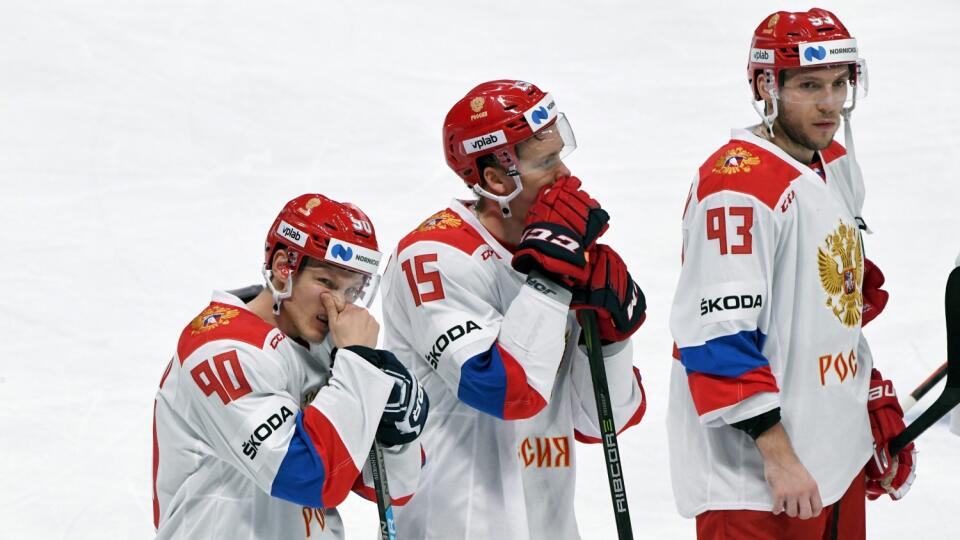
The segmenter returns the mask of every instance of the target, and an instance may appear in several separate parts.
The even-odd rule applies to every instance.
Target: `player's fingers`
[[[804,520],[809,519],[813,516],[812,507],[812,502],[810,496],[801,496],[798,501],[798,517]]]
[[[348,304],[342,295],[332,295],[334,298],[338,312],[342,312]]]
[[[818,517],[821,513],[823,509],[823,503],[818,490],[814,492],[812,499],[812,505],[813,517]]]
[[[798,499],[795,495],[791,495],[786,498],[785,505],[785,510],[786,514],[790,517],[798,517],[799,512],[799,508]]]
[[[371,322],[375,323],[377,322],[367,309],[353,304],[346,304],[340,314],[341,317],[349,317],[352,324],[357,324],[369,327]]]
[[[326,293],[321,293],[320,299],[326,313],[328,326],[332,327],[338,324],[340,310],[337,309],[336,301],[332,294]]]
[[[784,500],[782,496],[775,495],[772,508],[772,512],[774,515],[778,515],[783,512],[784,506]]]

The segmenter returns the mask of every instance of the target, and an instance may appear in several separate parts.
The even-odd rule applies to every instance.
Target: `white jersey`
[[[836,141],[820,153],[826,179],[770,143],[744,130],[734,130],[730,141],[706,161],[692,185],[683,217],[683,264],[671,315],[671,328],[679,354],[672,368],[668,423],[673,488],[680,513],[688,518],[709,510],[735,509],[770,510],[773,498],[763,475],[762,459],[752,438],[730,425],[780,406],[782,423],[799,458],[817,482],[824,505],[838,500],[873,452],[866,402],[873,359],[861,334],[863,259],[858,219],[864,196],[858,168]]]
[[[344,538],[343,525],[335,507],[353,490],[375,501],[370,470],[365,463],[394,380],[349,350],[338,350],[335,362],[331,362],[329,341],[306,349],[246,309],[239,298],[217,291],[210,305],[183,330],[175,354],[163,375],[155,403],[153,473],[154,477],[154,520],[158,539],[301,539]],[[384,450],[388,482],[395,505],[406,501],[417,485],[422,452],[418,442]]]
[[[400,242],[384,275],[385,345],[413,370],[431,398],[431,410],[421,440],[428,456],[423,472],[422,488],[404,508],[396,510],[399,538],[422,540],[579,539],[574,510],[576,452],[574,441],[600,442],[597,416],[587,357],[578,343],[580,329],[569,309],[570,293],[547,280],[518,273],[511,268],[512,253],[487,232],[467,205],[454,200],[449,208],[432,216]],[[632,345],[627,341],[606,346],[604,353],[616,426],[621,430],[639,421],[646,407],[638,373],[632,365]]]

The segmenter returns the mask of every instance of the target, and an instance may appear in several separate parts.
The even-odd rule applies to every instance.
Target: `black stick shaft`
[[[380,526],[380,534],[382,540],[395,540],[396,536],[396,529],[394,521],[391,502],[382,452],[378,444],[374,442],[368,458],[371,468],[377,501]]]
[[[935,386],[940,381],[946,376],[948,363],[945,362],[936,370],[911,393],[910,396],[914,399],[918,401]]]
[[[592,310],[586,310],[582,313],[583,319],[583,327],[597,409],[604,455],[618,533],[619,540],[633,540],[633,535],[626,495],[624,479],[616,433],[615,425],[601,346],[599,338],[596,313]]]
[[[945,314],[947,330],[947,380],[946,385],[942,393],[932,405],[926,410],[899,435],[891,439],[888,449],[891,455],[895,455],[932,425],[960,403],[960,266],[951,272],[947,282],[945,298]]]

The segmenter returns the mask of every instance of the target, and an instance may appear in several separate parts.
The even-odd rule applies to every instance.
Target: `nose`
[[[571,175],[571,171],[568,168],[561,160],[556,168],[554,176],[554,180]]]
[[[343,306],[350,303],[346,297],[345,292],[341,289],[336,290],[326,289],[320,294],[328,294],[334,298],[335,302],[338,307],[338,311]]]
[[[846,89],[840,89],[829,87],[817,102],[817,108],[822,112],[832,112],[834,111],[843,104],[846,98]]]

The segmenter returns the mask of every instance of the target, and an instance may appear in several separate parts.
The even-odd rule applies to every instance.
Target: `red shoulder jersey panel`
[[[448,208],[435,214],[426,220],[413,231],[403,238],[399,243],[397,253],[401,252],[414,243],[421,241],[434,241],[449,245],[462,251],[468,255],[472,255],[479,246],[487,243],[474,228],[463,221],[457,213]]]
[[[700,177],[697,192],[698,202],[717,192],[728,191],[742,193],[755,197],[773,210],[790,183],[801,174],[796,168],[765,149],[745,141],[732,140],[711,156],[699,169]]]
[[[835,140],[834,139],[828,147],[820,151],[821,156],[824,165],[825,165],[847,154],[846,150],[840,143]]]
[[[233,305],[213,302],[190,322],[181,334],[177,348],[177,354],[181,363],[194,351],[203,345],[212,341],[223,339],[230,339],[247,343],[258,348],[262,348],[266,337],[274,328],[253,313]]]

